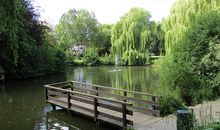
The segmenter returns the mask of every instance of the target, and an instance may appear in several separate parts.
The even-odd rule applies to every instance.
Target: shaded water
[[[23,80],[10,82],[6,82],[5,86],[0,86],[0,129],[5,130],[20,130],[43,129],[58,129],[89,130],[109,130],[105,128],[98,127],[93,123],[89,121],[70,114],[64,111],[51,111],[51,107],[45,103],[44,96],[44,92],[43,85],[45,84],[64,81],[71,80],[75,80],[90,83],[131,90],[145,92],[153,92],[156,85],[157,77],[154,70],[154,67],[118,67],[110,66],[108,67],[104,66],[102,67],[80,67],[72,68],[68,69],[66,73],[52,75],[35,79],[27,80]]]

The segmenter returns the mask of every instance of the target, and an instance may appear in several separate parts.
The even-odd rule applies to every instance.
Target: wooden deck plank
[[[134,128],[143,127],[147,127],[152,123],[152,119],[158,118],[153,116],[139,112],[134,112],[133,116],[127,116],[127,119],[133,121],[133,126]],[[59,106],[67,109],[67,104],[66,106],[67,100],[65,97],[55,97],[52,99],[48,100],[48,102]],[[98,107],[98,109],[100,112],[115,116],[116,117],[122,117],[122,113],[113,110],[105,109],[107,108]],[[118,126],[122,127],[122,123],[123,122],[119,121],[105,117],[104,117],[101,115],[99,115],[98,118],[99,120],[113,124],[117,126]],[[84,110],[78,108],[73,106],[69,109],[73,111],[87,116],[92,117],[94,116],[93,112]],[[85,107],[85,108],[93,110],[93,105],[74,100],[70,100],[71,104],[77,104],[77,106]],[[53,99],[56,98],[56,100]],[[62,102],[59,102],[60,101]]]

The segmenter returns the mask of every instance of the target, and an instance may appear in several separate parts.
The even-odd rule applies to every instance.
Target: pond
[[[45,84],[64,81],[71,80],[81,81],[83,82],[102,85],[112,87],[125,89],[134,91],[147,92],[153,93],[155,88],[157,85],[158,77],[155,70],[157,68],[153,66],[147,67],[125,67],[103,66],[97,67],[76,67],[67,69],[66,73],[56,74],[35,79],[12,81],[14,82],[6,82],[5,85],[0,87],[0,129],[11,129],[9,130],[18,129],[24,130],[39,129],[62,129],[66,130],[70,129],[77,130],[108,130],[108,128],[97,127],[94,123],[87,120],[74,115],[69,114],[65,111],[52,111],[50,105],[45,104],[44,90],[43,85]]]

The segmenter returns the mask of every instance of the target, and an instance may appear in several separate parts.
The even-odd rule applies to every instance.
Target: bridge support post
[[[122,112],[123,124],[123,128],[126,128],[127,126],[126,112],[126,105],[124,104],[122,104]],[[126,102],[126,99],[127,93],[128,92],[124,91],[123,90],[124,102]]]
[[[52,104],[51,103],[52,110],[55,111],[56,110],[56,106]]]
[[[97,109],[98,105],[97,98],[94,98],[94,120],[98,125],[98,118],[97,120],[98,114],[98,110]],[[96,92],[95,93],[96,96],[98,96],[98,87],[95,87]]]
[[[97,100],[98,99],[94,98],[94,121],[97,122],[98,120],[97,119],[98,115],[97,106]]]
[[[154,105],[152,105],[152,110],[156,110],[156,106]],[[154,102],[156,102],[156,99],[153,95],[152,100]]]
[[[67,99],[68,107],[67,105],[68,111],[69,113],[71,105],[70,101],[71,97],[70,96],[70,92],[67,92]]]
[[[44,87],[45,89],[45,97],[47,103],[48,97],[48,89],[45,85]]]
[[[73,82],[71,82],[71,89],[73,92]]]
[[[123,124],[123,128],[126,128],[127,126],[126,112],[126,105],[124,104],[122,104],[122,110]]]

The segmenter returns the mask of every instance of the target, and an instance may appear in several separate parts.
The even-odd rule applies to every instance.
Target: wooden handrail
[[[156,102],[155,97],[151,98],[153,99],[152,101],[148,100],[135,98],[127,97],[126,93],[125,95],[126,91],[124,92],[123,96],[115,94],[100,90],[96,90],[82,87],[78,87],[74,86],[74,88],[90,92],[98,94],[104,94],[112,96],[116,98],[120,98],[122,100],[126,101],[126,100],[139,102],[140,104],[140,102],[148,104],[155,106],[159,106],[159,103]]]
[[[132,106],[132,103],[125,102],[111,99],[106,98],[93,95],[83,93],[69,90],[59,88],[48,85],[43,86],[46,88],[48,88],[58,90],[65,92],[70,92],[68,93],[76,94],[80,95],[94,98],[102,100],[108,101],[119,104],[130,106]]]
[[[112,90],[124,92],[137,94],[147,96],[155,97],[160,98],[161,96],[154,94],[140,92],[127,90],[115,88],[108,87],[100,85],[93,84],[83,83],[85,82],[72,81],[68,81],[66,82],[62,82],[50,84],[47,85],[51,86],[58,85],[69,83],[76,83],[80,84],[87,85],[100,88]]]
[[[65,81],[67,82],[62,82],[50,84],[46,84],[50,86],[63,84],[72,83],[72,81]]]
[[[147,111],[145,112],[153,115],[158,116],[160,115],[160,112],[158,111],[160,106],[158,100],[161,96],[147,93],[138,92],[120,89],[107,87],[105,86],[91,84],[75,81],[69,81],[67,82],[56,83],[47,85],[44,86],[48,87],[58,90],[75,94],[79,94],[79,95],[87,97],[94,98],[93,102],[96,104],[97,103],[96,99],[100,99],[112,102],[113,103],[118,103],[123,105],[125,102],[125,105],[129,106],[130,105],[132,109],[132,110],[143,111]],[[132,97],[126,96],[129,95],[128,93],[138,94],[143,96],[147,96],[152,97],[149,99],[145,99]],[[148,105],[151,107],[143,109],[141,106],[144,105]],[[109,96],[119,100],[115,100],[107,98],[104,96]],[[70,82],[70,87],[66,86],[67,83],[67,86]],[[62,95],[63,92],[59,94],[60,95]],[[118,92],[121,94],[116,94]],[[95,107],[94,110],[96,110],[96,107],[94,106]],[[71,88],[68,90],[66,89]],[[114,92],[110,91],[113,90]],[[89,91],[89,95],[88,93]]]
[[[72,81],[73,83],[77,83],[87,85],[101,88],[106,89],[118,91],[124,92],[137,94],[142,95],[154,97],[160,98],[161,96],[153,94],[140,92],[135,91],[131,91],[122,89],[114,88],[104,86],[92,84],[85,83],[76,81]]]

